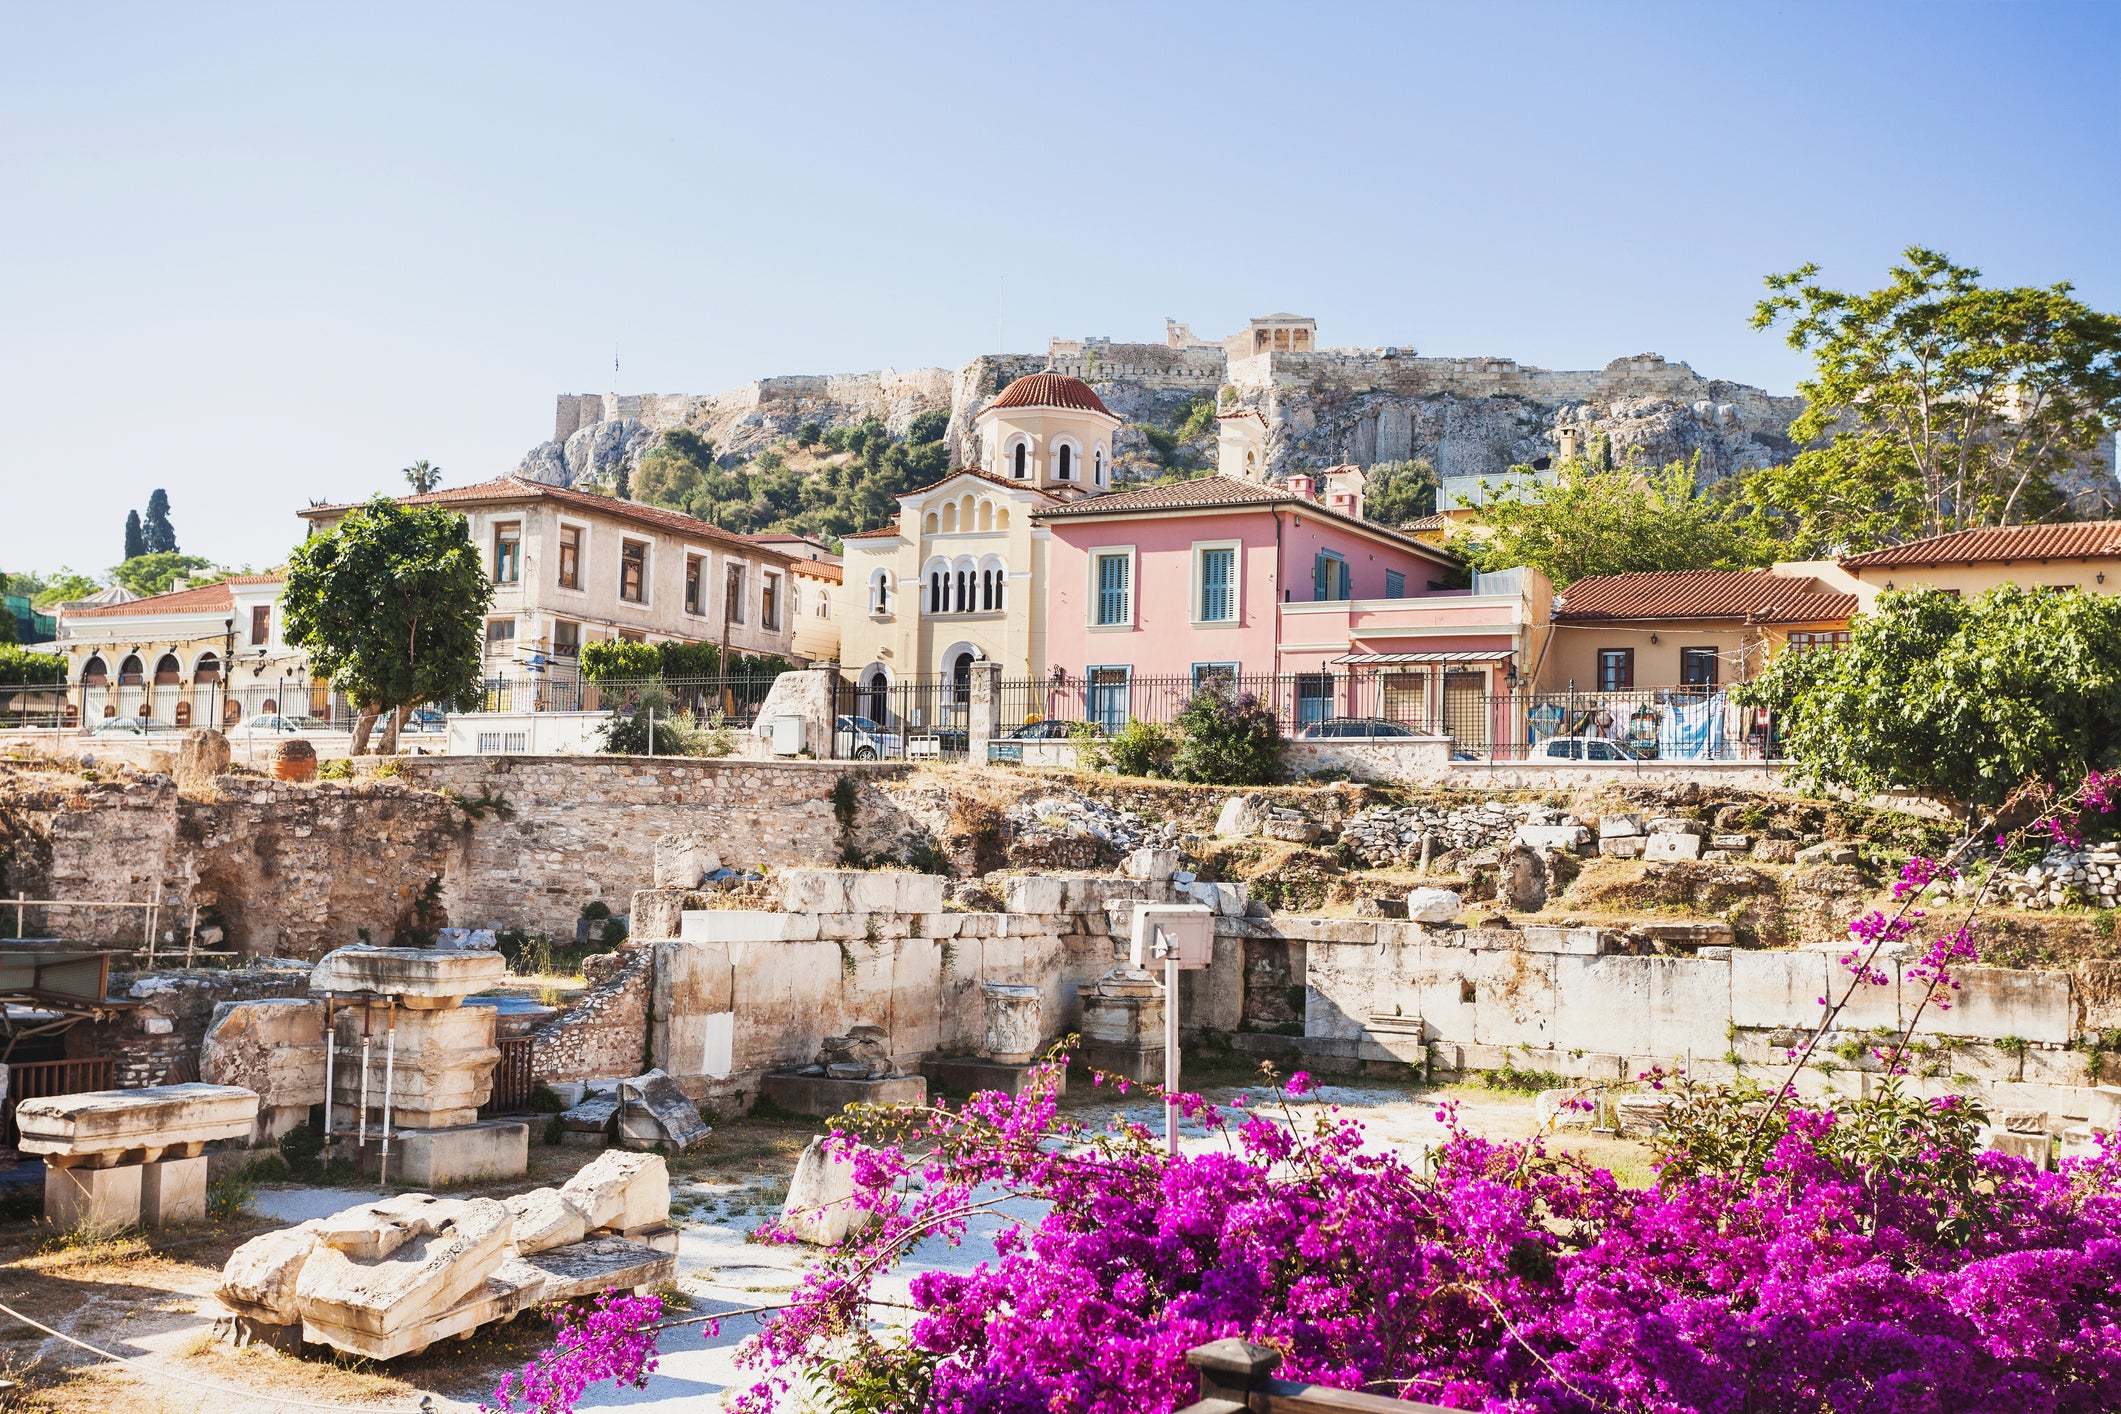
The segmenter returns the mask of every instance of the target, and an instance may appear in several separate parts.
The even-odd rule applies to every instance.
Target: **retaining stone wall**
[[[595,979],[592,989],[559,1015],[537,1025],[532,1031],[532,1073],[541,1082],[620,1078],[643,1073],[648,1034],[648,1016],[654,977],[652,947],[634,944],[620,947],[616,962]]]

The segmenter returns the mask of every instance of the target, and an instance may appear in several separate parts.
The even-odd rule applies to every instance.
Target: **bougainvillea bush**
[[[1366,1147],[1360,1125],[1314,1100],[1301,1073],[1265,1108],[1179,1101],[1219,1142],[1174,1158],[1139,1124],[1081,1122],[1058,1111],[1053,1073],[1018,1099],[988,1092],[963,1105],[860,1112],[833,1136],[875,1221],[859,1239],[817,1261],[793,1299],[746,1347],[763,1378],[737,1405],[752,1412],[794,1402],[897,1414],[1125,1414],[1174,1410],[1194,1398],[1187,1349],[1233,1335],[1280,1351],[1279,1375],[1489,1414],[2089,1414],[2121,1407],[2121,1153],[2112,1139],[2052,1171],[1980,1146],[1985,1117],[1975,1102],[1906,1072],[1915,1017],[1952,1004],[1953,969],[1973,956],[1971,915],[1926,926],[1918,901],[1955,861],[1912,860],[1893,889],[1894,905],[1852,923],[1845,979],[1782,1086],[1695,1088],[1657,1072],[1645,1079],[1671,1094],[1654,1187],[1638,1190],[1538,1140],[1495,1142],[1464,1130],[1446,1105],[1444,1142],[1420,1161]],[[1795,1070],[1855,991],[1893,979],[1879,962],[1889,946],[1906,962],[1898,976],[1929,985],[1899,1041],[1880,1046],[1864,1098],[1799,1100]],[[912,1278],[909,1304],[888,1299],[877,1283],[919,1241],[962,1238],[1028,1198],[1044,1206],[1036,1225],[1003,1225],[993,1261]],[[2112,779],[2093,776],[2066,804],[2110,809]],[[2030,831],[2066,818],[2047,801]]]

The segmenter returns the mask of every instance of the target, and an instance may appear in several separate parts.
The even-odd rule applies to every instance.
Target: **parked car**
[[[1589,737],[1568,737],[1552,739],[1539,744],[1534,752],[1535,759],[1622,762],[1631,762],[1645,759],[1634,754],[1620,743],[1605,738]]]
[[[1315,740],[1353,738],[1412,738],[1423,734],[1405,724],[1384,719],[1354,718],[1333,718],[1310,724],[1297,734],[1297,740]]]
[[[1072,738],[1078,730],[1087,725],[1101,735],[1105,733],[1102,725],[1062,719],[1047,719],[1029,723],[1005,733],[1002,740],[1064,740]]]
[[[142,737],[152,734],[172,733],[178,729],[172,725],[152,719],[124,716],[104,719],[92,729],[92,735],[115,737]]]
[[[239,740],[286,736],[305,736],[334,731],[331,725],[317,718],[301,715],[259,714],[230,729],[226,734],[232,739]]]
[[[407,732],[441,732],[446,730],[447,720],[443,713],[430,709],[419,709],[410,715],[401,730]]]
[[[902,756],[902,739],[898,734],[887,732],[867,716],[841,715],[836,718],[836,755],[841,759],[873,760],[883,758],[898,758]]]

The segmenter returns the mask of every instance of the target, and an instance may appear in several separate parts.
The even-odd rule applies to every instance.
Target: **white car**
[[[902,739],[898,734],[887,732],[868,717],[855,715],[839,715],[836,721],[836,742],[835,755],[840,759],[874,760],[899,758],[902,754]]]
[[[259,714],[228,730],[226,734],[230,739],[239,740],[277,737],[312,736],[334,730],[329,724],[313,717],[276,714]]]
[[[1569,737],[1548,740],[1540,744],[1535,753],[1535,758],[1585,761],[1632,762],[1643,759],[1633,754],[1618,742],[1598,737]]]

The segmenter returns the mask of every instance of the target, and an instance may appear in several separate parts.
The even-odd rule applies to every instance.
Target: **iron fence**
[[[6,1067],[6,1091],[0,1098],[0,1148],[13,1149],[19,1138],[15,1115],[16,1107],[24,1100],[92,1092],[111,1088],[113,1083],[113,1060],[109,1056],[9,1063]]]
[[[1130,719],[1170,726],[1197,692],[1211,685],[1257,700],[1272,712],[1284,734],[1302,740],[1446,735],[1457,759],[1630,761],[1774,759],[1781,754],[1768,711],[1740,705],[1722,688],[1688,686],[1612,692],[1491,692],[1491,678],[1484,672],[1367,670],[1270,675],[1135,676],[1128,668],[1106,668],[1075,675],[1001,683],[996,735],[1066,735],[1065,727],[1090,721],[1110,734]]]
[[[537,1083],[533,1070],[534,1037],[528,1036],[497,1038],[495,1043],[499,1054],[488,1101],[479,1109],[480,1116],[487,1118],[528,1112]]]
[[[68,684],[59,682],[50,684],[0,686],[0,727],[19,729],[51,729],[67,726]]]
[[[835,682],[835,727],[829,755],[840,760],[962,760],[968,752],[970,737],[970,680],[926,676],[889,683],[840,677]]]
[[[673,712],[688,713],[703,721],[719,709],[730,727],[752,726],[777,675],[721,678],[709,676],[592,681],[578,676],[534,675],[490,678],[485,681],[480,710],[491,712],[591,712],[604,710],[631,711],[649,694],[659,694]]]

